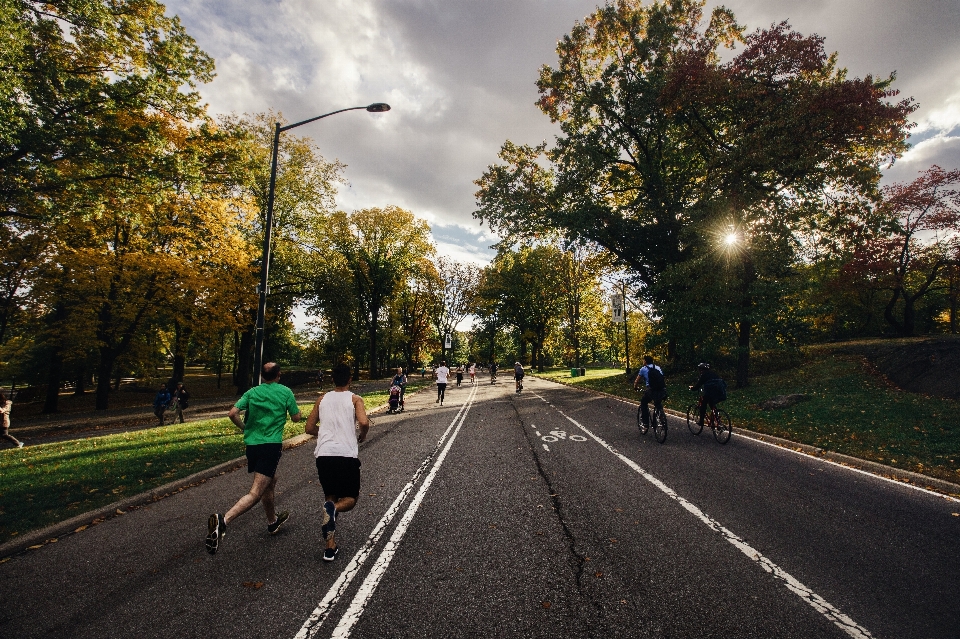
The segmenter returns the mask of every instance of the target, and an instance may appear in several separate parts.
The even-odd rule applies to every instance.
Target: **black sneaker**
[[[218,549],[220,541],[225,537],[225,529],[226,525],[223,516],[215,513],[210,515],[208,522],[208,534],[205,543],[207,551],[211,554],[215,554]]]
[[[339,549],[337,546],[333,548],[327,548],[324,550],[323,559],[325,561],[334,561],[338,553]]]
[[[269,534],[273,535],[277,533],[284,522],[288,519],[289,515],[288,511],[283,511],[277,515],[275,522],[267,526]]]
[[[334,532],[336,528],[336,514],[335,505],[330,501],[325,501],[323,508],[323,517],[321,529],[323,539],[326,540],[330,534]]]

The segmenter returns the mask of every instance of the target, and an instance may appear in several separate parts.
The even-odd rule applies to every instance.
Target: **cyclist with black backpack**
[[[652,356],[646,355],[644,359],[645,365],[640,368],[634,382],[634,389],[639,391],[639,386],[642,380],[644,387],[644,393],[641,399],[641,420],[645,426],[649,426],[650,420],[648,404],[652,400],[656,408],[660,408],[666,396],[665,378],[661,368],[655,365]]]
[[[703,362],[698,365],[698,369],[700,373],[699,377],[693,385],[689,387],[692,390],[696,389],[700,391],[704,399],[701,403],[699,417],[699,425],[702,426],[704,422],[707,406],[713,411],[717,404],[727,399],[726,383],[717,373],[711,370],[709,363]]]

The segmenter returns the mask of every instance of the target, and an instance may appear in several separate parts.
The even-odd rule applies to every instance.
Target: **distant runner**
[[[471,384],[475,384],[476,368],[476,364],[474,363],[470,363],[469,366],[469,372]]]
[[[314,453],[319,481],[324,494],[321,533],[326,543],[323,557],[324,561],[334,561],[339,550],[335,540],[336,521],[338,513],[346,512],[354,508],[359,497],[361,464],[358,458],[358,444],[365,440],[370,424],[366,414],[362,398],[350,392],[351,370],[347,364],[341,364],[333,369],[334,391],[327,392],[318,399],[307,419],[305,430],[306,434],[318,436]]]
[[[436,403],[439,403],[442,407],[448,378],[450,371],[445,361],[441,361],[440,366],[435,369],[434,374],[437,381],[437,391],[438,393]]]
[[[262,502],[268,524],[267,529],[270,534],[276,534],[289,515],[286,510],[276,515],[274,499],[277,469],[282,453],[283,432],[288,412],[295,423],[302,419],[293,392],[287,387],[277,383],[280,377],[280,366],[274,362],[267,362],[262,368],[263,383],[248,390],[230,410],[228,416],[233,423],[243,431],[249,472],[254,474],[253,484],[248,494],[244,496],[224,515],[213,513],[208,520],[208,534],[206,538],[206,547],[209,553],[215,554],[224,536],[227,524],[250,509],[258,502]],[[248,410],[246,424],[240,415],[243,410]]]

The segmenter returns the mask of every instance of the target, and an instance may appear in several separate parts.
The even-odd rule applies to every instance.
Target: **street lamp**
[[[284,126],[276,122],[272,153],[271,174],[270,178],[262,255],[261,275],[259,289],[259,303],[256,324],[254,360],[254,368],[257,386],[261,381],[266,300],[268,291],[268,281],[271,252],[271,243],[273,212],[275,188],[278,160],[278,153],[280,133],[341,112],[364,109],[369,112],[378,113],[389,111],[391,107],[385,103],[374,103],[367,106],[361,106],[342,109]]]

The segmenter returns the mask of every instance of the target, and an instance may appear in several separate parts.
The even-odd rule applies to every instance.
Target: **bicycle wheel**
[[[654,431],[654,435],[657,441],[662,444],[665,440],[667,436],[668,425],[666,416],[662,408],[654,408],[652,419],[652,424]]]
[[[694,435],[698,435],[702,432],[703,426],[698,420],[699,418],[698,404],[694,403],[689,406],[686,412],[687,425],[690,432]]]
[[[718,421],[714,428],[714,435],[717,441],[721,444],[725,444],[730,440],[732,433],[732,427],[730,418],[727,412],[721,409],[717,409]]]
[[[638,406],[637,415],[637,425],[639,430],[642,435],[646,435],[649,429],[649,426],[644,424],[642,418],[642,408]]]

